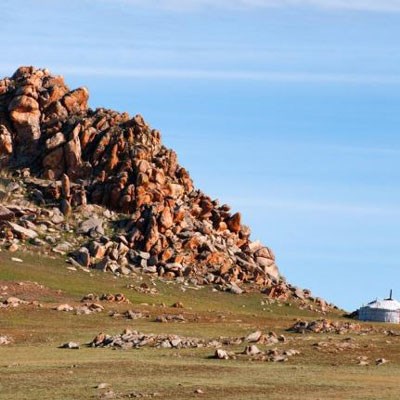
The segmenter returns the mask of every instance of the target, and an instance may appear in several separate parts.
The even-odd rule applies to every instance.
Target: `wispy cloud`
[[[273,7],[277,8],[290,7],[314,7],[324,9],[339,9],[364,11],[385,12],[400,12],[400,0],[218,0],[220,1],[211,0],[118,0],[121,2],[147,8],[160,8],[181,11],[186,11],[199,9],[214,8],[245,9],[269,8]],[[112,1],[110,0],[102,0],[105,1]]]
[[[295,71],[291,72],[263,71],[239,70],[175,68],[131,68],[107,67],[86,66],[78,65],[63,65],[49,62],[45,65],[54,73],[66,76],[91,77],[122,79],[133,79],[184,80],[199,81],[203,80],[220,81],[240,81],[274,83],[274,82],[287,83],[334,84],[375,85],[400,85],[400,75],[371,74],[331,73],[315,72],[317,73]],[[0,72],[1,76],[10,76],[21,63],[17,62],[15,64],[7,63],[0,63]],[[377,149],[378,151],[391,153],[394,149]],[[355,149],[349,148],[349,151]]]
[[[256,208],[262,208],[266,210],[270,209],[289,211],[297,211],[340,215],[355,216],[363,216],[398,217],[400,216],[400,210],[396,205],[379,206],[368,204],[338,203],[322,202],[299,200],[294,201],[285,199],[269,199],[253,197],[249,198],[245,197],[229,197],[225,199],[227,202],[236,206]]]
[[[389,148],[387,147],[374,147],[356,146],[334,145],[328,145],[324,146],[318,146],[322,149],[329,149],[335,151],[353,154],[382,156],[389,157],[387,156],[398,157],[400,154],[400,148],[396,147]]]
[[[311,83],[335,83],[358,84],[386,84],[395,85],[400,84],[400,75],[347,74],[333,73],[313,73],[264,71],[234,70],[189,69],[181,68],[125,68],[78,66],[52,65],[50,63],[49,68],[57,73],[66,75],[108,77],[130,79],[128,78],[194,80],[246,81],[265,82]],[[0,65],[0,71],[9,70],[9,65]]]

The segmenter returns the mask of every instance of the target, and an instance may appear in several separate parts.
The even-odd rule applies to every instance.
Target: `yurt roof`
[[[400,302],[396,300],[392,299],[386,299],[384,300],[375,300],[369,303],[368,303],[366,307],[374,309],[394,310],[400,310]]]

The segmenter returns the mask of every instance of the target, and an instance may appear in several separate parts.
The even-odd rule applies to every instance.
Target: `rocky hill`
[[[87,88],[69,89],[61,76],[52,76],[48,70],[21,66],[12,77],[0,80],[0,167],[3,174],[11,173],[14,178],[14,189],[8,189],[8,204],[4,200],[0,215],[1,231],[4,245],[11,247],[17,241],[32,240],[45,242],[58,249],[49,231],[57,231],[61,239],[63,229],[82,237],[69,249],[72,262],[85,267],[111,271],[117,274],[129,275],[139,270],[168,279],[190,280],[198,285],[211,284],[240,294],[245,285],[264,291],[276,298],[298,297],[304,300],[310,297],[309,292],[292,287],[281,278],[272,251],[261,243],[250,240],[250,229],[242,224],[240,212],[232,214],[228,205],[222,205],[195,188],[187,170],[178,164],[176,153],[162,145],[160,131],[150,128],[139,114],[134,117],[102,108],[94,110],[88,107],[89,94]],[[21,195],[11,202],[13,190],[34,202],[35,206],[21,207]],[[44,233],[38,227],[45,225]]]

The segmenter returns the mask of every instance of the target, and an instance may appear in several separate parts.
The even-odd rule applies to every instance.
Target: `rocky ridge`
[[[88,107],[89,94],[87,88],[69,89],[61,76],[52,76],[48,70],[22,66],[11,77],[0,80],[0,169],[3,175],[11,172],[14,186],[0,193],[0,224],[3,241],[9,248],[19,241],[26,241],[37,245],[46,244],[61,253],[71,253],[70,262],[76,266],[99,269],[124,276],[140,271],[167,279],[178,279],[199,285],[212,284],[238,294],[243,291],[243,284],[262,290],[273,298],[284,299],[294,297],[306,301],[311,297],[310,293],[291,286],[280,276],[273,251],[259,242],[250,240],[250,229],[241,223],[241,213],[232,213],[228,205],[219,203],[195,188],[187,170],[178,164],[176,153],[162,145],[160,132],[151,128],[139,114],[132,118],[126,113],[120,113],[102,108],[93,110]],[[75,237],[69,245],[62,247],[63,232],[71,232]],[[31,202],[23,207],[21,197],[11,197],[15,193],[23,192]]]

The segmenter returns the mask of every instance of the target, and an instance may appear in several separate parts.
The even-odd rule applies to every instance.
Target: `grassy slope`
[[[331,340],[335,343],[344,340],[342,335],[296,335],[285,332],[296,317],[316,319],[317,315],[299,310],[295,306],[261,305],[262,294],[237,296],[213,291],[209,288],[181,291],[178,285],[156,281],[159,295],[142,294],[125,287],[129,283],[138,283],[126,278],[116,279],[109,274],[68,271],[64,262],[59,259],[42,258],[26,253],[12,255],[24,259],[22,264],[10,261],[11,255],[4,251],[0,254],[0,281],[35,281],[45,286],[46,290],[36,294],[44,307],[21,306],[15,309],[0,309],[0,335],[11,335],[15,340],[14,344],[0,347],[0,399],[78,399],[99,398],[106,391],[94,388],[101,382],[107,382],[115,392],[125,396],[133,392],[148,394],[157,392],[162,399],[190,399],[196,397],[208,399],[298,399],[304,396],[310,399],[400,399],[399,377],[400,373],[400,337],[387,337],[382,334],[352,337],[358,348],[337,353],[321,353],[313,346],[314,342]],[[147,333],[171,333],[198,337],[243,336],[257,329],[284,334],[290,341],[282,347],[299,349],[302,354],[283,364],[235,360],[221,361],[208,358],[214,353],[212,349],[163,350],[150,348],[123,351],[119,350],[83,348],[79,350],[63,350],[56,347],[66,341],[88,342],[100,331],[112,334],[120,333],[126,326]],[[91,291],[98,294],[123,292],[132,304],[105,304],[106,312],[85,316],[53,311],[52,306],[67,302],[77,306],[81,297]],[[124,311],[128,309],[140,310],[150,313],[149,319],[130,320],[109,317],[108,310]],[[196,316],[198,321],[182,323],[154,323],[153,319],[157,314],[182,312],[189,321]],[[361,367],[356,365],[356,358],[365,354],[372,360],[379,357],[388,358],[391,362],[382,366]],[[167,307],[180,300],[186,308],[179,310]],[[205,394],[194,394],[196,388],[201,388]],[[231,349],[238,351],[244,349],[242,345]]]

